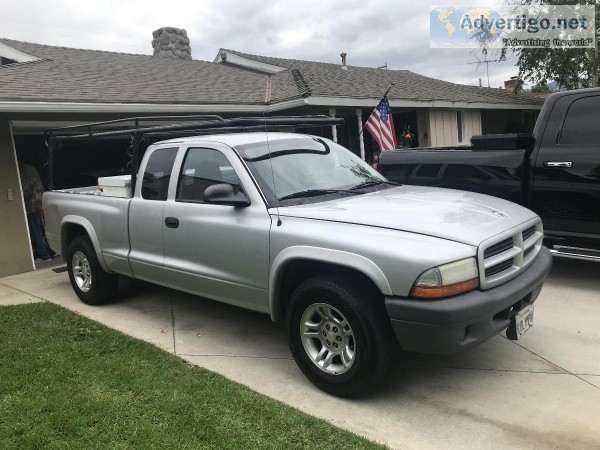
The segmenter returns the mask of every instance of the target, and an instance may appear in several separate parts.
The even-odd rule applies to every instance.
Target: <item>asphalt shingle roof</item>
[[[238,104],[260,104],[264,102],[268,76],[234,67],[226,67],[210,62],[156,57],[152,56],[48,46],[4,39],[0,39],[2,43],[43,60],[29,63],[0,66],[0,100],[127,103]]]
[[[251,60],[267,63],[287,69],[272,75],[232,64],[156,57],[152,56],[50,46],[0,38],[0,42],[28,54],[38,57],[40,61],[0,66],[0,101],[28,101],[106,103],[187,104],[216,104],[263,105],[267,97],[272,104],[287,100],[315,96],[378,99],[391,82],[395,83],[389,94],[390,99],[400,99],[424,101],[439,100],[458,102],[502,103],[540,105],[544,100],[530,95],[514,95],[508,91],[455,84],[427,77],[405,70],[388,70],[351,66],[346,71],[336,64],[267,57],[243,53],[232,50],[224,50]]]
[[[247,59],[298,71],[304,79],[311,94],[317,96],[363,98],[380,98],[391,82],[395,84],[389,92],[389,99],[426,100],[438,100],[456,102],[465,102],[528,104],[539,105],[543,104],[543,98],[526,93],[521,93],[517,95],[503,89],[486,88],[457,84],[428,77],[406,70],[386,70],[366,67],[350,66],[345,70],[338,64],[269,57],[249,54],[227,49],[221,49]]]

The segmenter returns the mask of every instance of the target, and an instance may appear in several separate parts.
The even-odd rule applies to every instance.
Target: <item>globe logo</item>
[[[494,25],[500,16],[496,11],[490,8],[470,6],[460,6],[456,7],[435,7],[430,10],[430,42],[436,46],[449,47],[478,47],[491,44],[498,39],[503,30],[498,30]]]

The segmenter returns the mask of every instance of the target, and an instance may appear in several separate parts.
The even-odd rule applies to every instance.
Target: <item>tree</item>
[[[596,30],[596,48],[521,48],[511,49],[505,48],[501,49],[500,59],[505,60],[508,54],[513,52],[517,57],[517,66],[519,70],[519,78],[537,85],[544,83],[548,80],[554,80],[561,86],[568,89],[573,89],[599,86],[600,60],[599,46],[600,42],[600,7],[596,7],[595,14]],[[596,5],[597,0],[509,0],[508,4],[514,6],[557,5]],[[488,52],[484,41],[481,46],[484,56]]]
[[[548,85],[545,80],[544,80],[535,85],[531,88],[530,92],[535,93],[539,93],[548,94],[554,92]]]

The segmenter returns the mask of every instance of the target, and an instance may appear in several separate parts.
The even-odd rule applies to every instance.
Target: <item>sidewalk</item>
[[[322,393],[306,380],[291,358],[282,325],[272,323],[269,317],[175,291],[132,280],[122,280],[119,302],[99,307],[88,306],[80,302],[72,291],[66,272],[58,273],[48,269],[0,279],[0,305],[46,300],[63,306],[130,335],[148,341],[193,363],[220,373],[253,389],[362,435],[398,448],[597,448],[600,441],[600,280],[596,275],[600,265],[571,260],[556,260],[554,269],[536,305],[535,325],[517,344],[499,336],[468,352],[451,356],[399,355],[400,361],[389,381],[370,397],[356,400],[343,400]]]

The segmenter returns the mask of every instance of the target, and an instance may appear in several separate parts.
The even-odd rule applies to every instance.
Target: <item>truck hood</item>
[[[279,212],[281,217],[293,217],[340,222],[391,229],[422,234],[476,246],[487,239],[537,217],[535,213],[521,206],[502,199],[481,194],[449,189],[404,185],[398,187],[360,195],[343,197],[318,203],[280,207]]]

